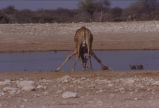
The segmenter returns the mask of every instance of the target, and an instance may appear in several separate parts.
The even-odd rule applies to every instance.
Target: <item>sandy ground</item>
[[[101,72],[76,72],[72,73],[68,72],[65,73],[61,72],[58,73],[54,72],[19,72],[15,73],[11,72],[0,72],[0,108],[158,108],[159,104],[159,75],[158,71],[139,71],[121,72],[103,71]],[[32,51],[66,50],[73,50],[73,37],[76,30],[80,27],[84,25],[90,29],[94,35],[94,39],[93,48],[100,50],[130,50],[134,49],[138,50],[151,49],[159,50],[159,22],[155,21],[148,22],[133,22],[111,23],[82,23],[74,24],[76,23],[66,24],[0,24],[0,52]]]
[[[94,72],[62,73],[47,72],[41,73],[37,72],[29,73],[0,73],[0,108],[158,108],[159,104],[159,72],[152,72],[148,71],[146,72],[140,71],[136,72],[130,71],[132,72],[117,72],[105,71],[103,72]]]
[[[157,21],[151,21],[147,22],[132,22],[110,23],[80,23],[58,24],[55,23],[51,24],[0,24],[0,50],[1,52],[22,51],[38,51],[59,50],[73,50],[74,46],[74,43],[73,38],[76,30],[80,28],[81,26],[85,26],[91,30],[94,36],[93,50],[94,49],[112,50],[115,49],[121,50],[142,49],[159,49],[159,22]]]

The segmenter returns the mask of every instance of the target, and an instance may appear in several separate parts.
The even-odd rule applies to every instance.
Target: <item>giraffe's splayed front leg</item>
[[[101,65],[103,71],[104,70],[110,70],[108,66],[105,66],[102,62],[96,55],[93,51],[92,54],[96,61]]]
[[[57,67],[55,71],[57,72],[60,71],[63,66],[75,55],[76,55],[77,52],[75,50],[73,53],[68,56],[67,57],[62,64],[58,67]]]

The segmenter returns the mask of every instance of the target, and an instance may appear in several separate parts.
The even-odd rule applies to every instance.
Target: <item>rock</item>
[[[133,96],[134,92],[130,92],[129,94],[131,95],[129,96]]]
[[[28,102],[28,100],[26,99],[22,99],[23,102]]]
[[[10,85],[11,81],[7,79],[4,81],[0,81],[0,86],[9,85]]]
[[[104,102],[103,104],[103,101],[96,99],[92,99],[94,100],[89,100],[87,103],[88,106],[92,108],[93,107],[94,108],[98,108],[102,106],[103,106]]]
[[[69,85],[70,88],[74,88],[76,86],[72,84]]]
[[[88,78],[84,77],[81,77],[81,80],[86,80]]]
[[[79,89],[83,89],[83,87],[78,85],[77,88]]]
[[[19,88],[21,88],[21,90],[26,91],[30,91],[35,90],[35,88],[34,81],[17,81],[16,83]]]
[[[47,92],[43,92],[43,95],[46,96],[50,93]]]
[[[133,86],[133,84],[134,84],[136,79],[134,78],[128,78],[123,81],[121,82],[126,85]]]
[[[10,84],[11,82],[11,80],[10,79],[6,79],[4,82],[7,84]]]
[[[113,85],[114,84],[110,83],[109,82],[108,87],[113,87]]]
[[[6,87],[2,89],[4,90],[2,91],[7,92],[11,95],[12,95],[16,94],[17,90],[17,88],[10,87]]]
[[[114,98],[115,96],[115,94],[111,93],[109,96],[110,98]]]
[[[66,99],[67,98],[77,98],[78,96],[79,95],[75,92],[72,92],[68,91],[66,93],[65,91],[62,95],[62,97]]]
[[[56,94],[62,93],[64,91],[60,90],[58,90],[57,89]]]
[[[122,87],[120,88],[119,89],[120,94],[121,93],[125,93],[125,89]]]
[[[94,81],[98,84],[104,84],[111,83],[111,81],[107,80],[103,80],[97,79]]]
[[[5,85],[4,81],[0,81],[0,86],[4,86]]]
[[[42,95],[38,94],[33,94],[34,97],[40,97]]]
[[[88,84],[88,88],[93,89],[97,86],[93,83],[89,85]]]
[[[135,102],[136,101],[140,100],[138,98],[134,98]]]
[[[101,88],[100,90],[96,91],[97,94],[100,93],[104,92],[103,91]]]
[[[103,104],[104,103],[100,100],[99,99],[96,103],[97,106],[102,106]]]
[[[67,83],[72,80],[72,77],[71,77],[67,75],[65,76],[64,76],[60,78],[57,79],[57,82],[63,83]]]
[[[88,102],[87,100],[87,104],[93,105],[94,103],[94,101],[93,100],[89,100]]]
[[[18,94],[22,91],[20,89],[17,89],[16,94]]]
[[[158,86],[159,85],[159,81],[154,81],[152,85],[157,85]]]
[[[77,79],[72,81],[74,84],[80,84],[82,81],[80,79]]]
[[[48,87],[41,85],[39,85],[35,88],[40,89],[46,90],[47,88]]]
[[[25,105],[20,105],[20,108],[25,108]]]
[[[48,84],[50,82],[52,82],[52,80],[49,80],[43,79],[38,82]]]
[[[0,96],[4,96],[6,94],[4,92],[0,92]]]

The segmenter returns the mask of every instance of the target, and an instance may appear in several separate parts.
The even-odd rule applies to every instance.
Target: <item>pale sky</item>
[[[0,0],[0,8],[4,8],[10,5],[14,6],[18,9],[30,9],[35,10],[44,8],[42,9],[50,9],[65,8],[71,9],[79,7],[78,6],[79,0]],[[126,7],[131,3],[135,1],[136,0],[110,0],[112,4],[113,7],[119,6],[120,7]]]

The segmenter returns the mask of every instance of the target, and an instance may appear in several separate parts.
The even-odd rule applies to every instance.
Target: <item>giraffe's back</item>
[[[76,31],[76,33],[74,38],[75,44],[76,42],[79,43],[77,42],[89,41],[93,42],[93,36],[90,30],[87,28],[83,26],[84,27],[82,27]]]
[[[84,27],[82,27],[76,31],[74,39],[75,43],[75,49],[77,52],[79,57],[80,49],[80,48],[82,44],[86,44],[87,50],[88,50],[88,54],[90,54],[91,49],[92,50],[93,36],[90,30],[87,28],[83,26]]]

